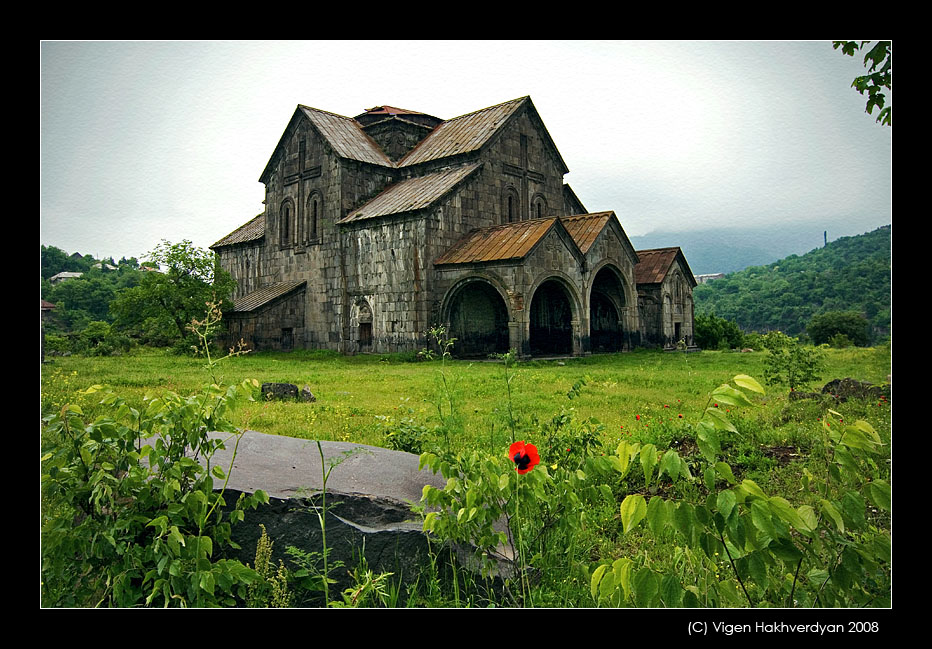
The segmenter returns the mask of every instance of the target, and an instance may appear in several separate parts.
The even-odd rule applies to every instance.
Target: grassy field
[[[443,378],[450,387],[456,408],[463,420],[466,438],[459,442],[466,445],[478,440],[494,442],[502,428],[507,401],[504,368],[501,362],[432,361],[412,362],[409,357],[368,355],[345,357],[325,352],[261,353],[226,359],[218,370],[218,379],[228,383],[254,378],[261,382],[284,382],[310,386],[318,401],[311,403],[256,403],[237,413],[238,425],[265,433],[309,439],[349,441],[382,446],[386,418],[407,417],[427,425],[435,420],[444,395]],[[567,408],[575,408],[578,419],[594,418],[603,424],[607,443],[649,419],[671,423],[696,421],[707,404],[709,392],[738,373],[762,379],[765,353],[707,352],[688,354],[641,351],[630,353],[518,363],[511,385],[513,411],[527,428],[534,417],[545,420]],[[140,405],[146,392],[170,390],[186,396],[211,380],[202,360],[157,353],[119,357],[59,357],[42,367],[42,408],[58,407],[66,400],[79,403],[90,416],[95,413],[95,405],[77,392],[95,384],[109,385],[122,396]],[[890,348],[827,350],[825,372],[813,390],[834,378],[851,377],[876,384],[889,382]],[[786,388],[768,387],[764,411],[774,413],[786,405]],[[576,399],[567,399],[568,392],[580,381],[585,381]]]
[[[269,434],[309,439],[349,441],[392,448],[402,430],[425,439],[423,450],[435,451],[440,440],[445,451],[479,450],[502,460],[511,440],[510,411],[517,422],[515,438],[541,445],[541,462],[557,467],[545,444],[547,421],[571,410],[576,422],[594,420],[583,427],[598,436],[597,450],[613,453],[620,440],[655,446],[660,453],[672,448],[698,468],[696,424],[709,404],[709,392],[741,373],[762,380],[767,353],[707,352],[689,354],[642,351],[630,353],[519,363],[509,369],[501,361],[415,361],[411,355],[369,355],[350,357],[320,352],[266,353],[227,358],[214,372],[217,380],[228,384],[250,379],[308,385],[318,399],[314,403],[253,401],[235,413],[235,425]],[[809,479],[825,475],[825,427],[836,419],[869,421],[890,453],[891,413],[888,400],[867,401],[789,400],[786,387],[768,386],[765,397],[754,396],[755,407],[727,411],[737,430],[723,446],[724,456],[738,480],[752,479],[766,492],[794,501],[814,497]],[[658,492],[625,480],[608,484],[614,496],[586,511],[587,524],[569,548],[561,548],[546,559],[552,566],[530,599],[537,606],[592,606],[588,580],[600,563],[630,556],[652,574],[674,574],[701,594],[707,592],[709,579],[728,579],[729,567],[685,550],[671,534],[649,534],[646,529],[621,534],[618,503],[631,492],[650,498]],[[84,389],[97,384],[110,386],[132,406],[141,407],[147,394],[172,391],[182,395],[195,394],[212,380],[203,360],[152,352],[117,357],[57,357],[42,366],[41,408],[44,415],[70,403],[79,405],[87,419],[110,414]],[[848,377],[876,384],[890,383],[890,347],[825,349],[825,371],[809,387],[815,391],[831,379]],[[476,591],[464,596],[458,585],[407,591],[408,606],[485,606],[490,602]],[[662,492],[662,497],[703,501],[700,485],[693,481]],[[868,516],[873,529],[888,529],[889,521],[874,509]],[[872,466],[872,479],[889,479],[888,460]],[[442,441],[433,431],[446,419]],[[821,578],[815,567],[808,578]],[[451,406],[457,423],[451,427]]]

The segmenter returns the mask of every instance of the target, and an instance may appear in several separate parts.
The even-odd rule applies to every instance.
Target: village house
[[[351,118],[299,104],[258,180],[265,185],[265,211],[211,246],[237,282],[233,311],[227,315],[229,337],[257,349],[330,349],[348,353],[412,351],[428,346],[430,328],[443,324],[455,339],[454,354],[474,357],[514,349],[523,355],[568,355],[627,350],[640,346],[674,347],[679,340],[692,344],[692,288],[697,285],[679,248],[636,252],[613,211],[588,212],[563,178],[568,168],[529,97],[522,97],[449,120],[383,105]]]

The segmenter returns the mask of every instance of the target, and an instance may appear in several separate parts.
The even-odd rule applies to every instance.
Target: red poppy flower
[[[509,449],[509,458],[515,463],[518,474],[524,474],[532,470],[540,461],[537,449],[533,444],[527,444],[522,440],[511,445]]]

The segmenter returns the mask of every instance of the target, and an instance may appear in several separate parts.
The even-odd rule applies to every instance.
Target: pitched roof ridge
[[[235,238],[235,235],[247,232],[250,226],[254,226],[259,219],[264,219],[266,215],[264,211],[235,229],[211,245],[209,249],[240,243],[253,239],[242,238],[241,240],[229,241]],[[262,234],[254,233],[256,239],[260,238],[264,232]]]
[[[301,109],[308,110],[318,113],[322,113],[328,115],[344,119],[355,122],[356,121],[354,118],[321,109],[316,108],[299,103],[298,105]]]
[[[516,104],[530,98],[529,94],[521,97],[503,102],[483,108],[478,109],[443,121],[444,124],[459,119],[469,117],[476,114],[501,107],[510,104]]]
[[[665,252],[677,250],[681,250],[681,247],[677,246],[671,246],[665,247],[646,249],[638,250],[635,252],[639,253],[660,252]]]
[[[400,108],[398,107],[386,105],[377,105],[372,108],[364,109],[364,114],[369,114],[380,111],[384,111],[388,114],[392,114],[396,115],[401,114],[415,114],[426,115],[423,112]]]
[[[564,220],[571,219],[593,218],[606,216],[612,214],[614,210],[604,210],[602,211],[577,214],[561,216],[560,218]]]

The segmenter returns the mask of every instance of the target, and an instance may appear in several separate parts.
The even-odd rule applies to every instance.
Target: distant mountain
[[[739,228],[733,227],[672,232],[653,232],[640,236],[630,236],[630,241],[636,250],[676,246],[682,249],[693,274],[731,273],[748,267],[768,264],[791,255],[800,255],[824,246],[824,231],[828,232],[829,243],[836,238],[831,235],[839,230],[835,223],[827,222],[824,228],[817,225],[804,225],[779,223],[772,226],[749,228]]]
[[[800,256],[794,254],[767,265],[752,266],[697,287],[694,291],[695,313],[708,313],[735,322],[746,332],[780,330],[795,336],[804,332],[812,316],[828,311],[856,311],[870,322],[875,338],[882,338],[890,333],[892,286],[891,226],[885,226],[866,234],[840,238]]]

